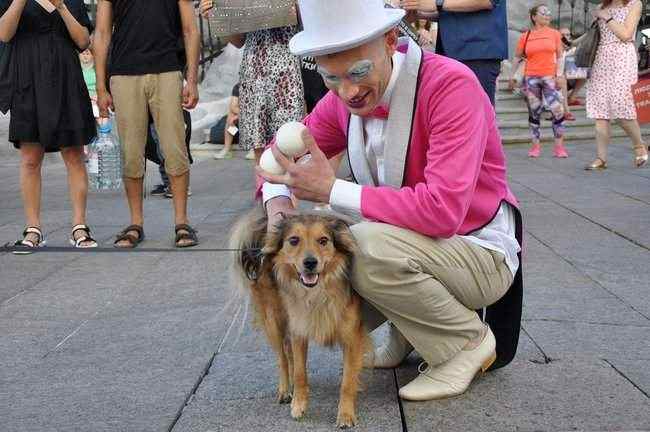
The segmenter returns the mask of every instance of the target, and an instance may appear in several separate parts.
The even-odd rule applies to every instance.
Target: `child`
[[[97,120],[99,117],[99,112],[97,104],[96,78],[93,55],[90,49],[87,49],[79,54],[82,70],[84,80],[88,89],[92,105],[94,115]]]

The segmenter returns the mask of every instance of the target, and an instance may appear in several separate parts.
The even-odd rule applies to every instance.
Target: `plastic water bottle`
[[[122,169],[121,150],[119,142],[116,136],[111,133],[112,127],[111,120],[98,126],[98,136],[89,146],[87,163],[89,182],[92,189],[99,191],[120,189],[122,186]]]

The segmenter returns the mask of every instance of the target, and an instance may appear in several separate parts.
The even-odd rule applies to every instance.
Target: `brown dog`
[[[263,329],[277,356],[279,366],[278,403],[291,403],[291,416],[299,420],[307,410],[309,389],[306,368],[308,345],[310,340],[325,346],[341,345],[344,363],[337,420],[337,425],[342,428],[356,425],[356,402],[359,378],[364,353],[370,349],[369,338],[361,323],[360,299],[350,286],[349,269],[357,246],[347,225],[342,220],[331,217],[311,215],[292,215],[282,220],[273,232],[267,232],[267,219],[261,206],[238,222],[231,237],[231,246],[241,251],[237,254],[235,269],[248,289],[256,311],[256,321]],[[291,377],[293,384],[293,398],[291,392]]]

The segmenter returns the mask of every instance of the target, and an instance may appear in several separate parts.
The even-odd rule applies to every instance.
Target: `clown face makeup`
[[[343,101],[352,114],[363,116],[368,114],[379,104],[392,74],[391,59],[397,44],[397,37],[392,32],[383,37],[359,47],[331,55],[316,57],[318,71],[323,78],[325,85]]]
[[[374,64],[371,60],[365,59],[357,62],[350,67],[345,76],[349,80],[354,83],[357,84],[368,78],[368,77],[374,68]],[[317,70],[323,78],[326,84],[335,87],[340,86],[342,78],[330,73],[323,66],[318,66]]]

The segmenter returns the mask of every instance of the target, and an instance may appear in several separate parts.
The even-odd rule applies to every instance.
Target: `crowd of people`
[[[224,149],[216,157],[230,159],[235,137],[244,148],[252,150],[256,163],[282,123],[302,120],[309,131],[302,135],[312,158],[298,164],[270,146],[285,175],[275,175],[256,167],[258,195],[268,213],[269,229],[295,209],[295,198],[324,204],[359,221],[350,228],[360,248],[351,273],[352,285],[364,300],[364,322],[370,330],[389,319],[388,341],[375,352],[374,367],[393,367],[416,349],[428,365],[415,380],[399,389],[401,398],[412,400],[447,398],[465,392],[478,371],[507,365],[516,352],[522,301],[521,249],[522,219],[517,200],[508,186],[505,157],[494,111],[496,82],[502,60],[508,57],[505,1],[493,0],[398,0],[386,9],[383,1],[300,0],[297,25],[256,31],[232,37],[230,42],[244,49],[239,82],[235,87],[223,125]],[[193,247],[200,241],[187,215],[190,167],[188,113],[198,102],[199,37],[192,0],[99,0],[95,29],[90,23],[82,0],[48,0],[56,11],[48,14],[39,3],[26,0],[0,0],[0,40],[9,43],[0,68],[0,108],[11,111],[9,138],[21,154],[20,178],[27,227],[17,244],[24,252],[45,244],[40,218],[41,168],[44,152],[61,152],[67,168],[73,213],[70,240],[76,248],[97,247],[85,217],[88,186],[83,149],[96,135],[97,122],[115,112],[123,156],[123,176],[130,217],[129,225],[118,233],[115,248],[135,248],[144,240],[143,187],[147,142],[151,143],[174,206],[174,246]],[[643,166],[649,157],[636,118],[630,87],[637,79],[634,37],[640,14],[640,0],[605,0],[595,12],[602,38],[590,72],[565,66],[574,42],[569,32],[552,29],[550,8],[541,4],[530,10],[531,27],[518,42],[514,57],[525,60],[523,88],[529,108],[532,145],[529,155],[537,158],[541,152],[541,119],[549,111],[555,139],[554,155],[565,159],[564,134],[570,111],[586,79],[586,115],[596,120],[597,158],[587,169],[606,169],[610,121],[618,119],[633,142],[635,167]],[[398,39],[397,26],[405,19],[415,22],[419,41]],[[348,151],[351,176],[338,180],[334,173],[343,152]],[[200,0],[200,14],[210,14],[213,0]],[[339,19],[323,8],[346,10],[346,20]],[[484,321],[474,311],[485,307]],[[426,24],[434,16],[438,27]],[[434,55],[419,45],[444,55]]]
[[[21,152],[21,181],[27,226],[21,244],[37,247],[45,242],[40,226],[41,164],[44,152],[60,151],[69,171],[73,218],[71,240],[79,247],[97,246],[85,221],[87,185],[82,147],[94,138],[96,124],[114,108],[123,148],[125,188],[131,214],[130,225],[119,234],[118,247],[134,247],[144,238],[142,206],[143,142],[150,146],[160,167],[161,182],[151,193],[174,197],[178,246],[191,246],[198,243],[196,232],[189,224],[186,210],[189,191],[189,112],[198,99],[197,74],[198,39],[190,2],[171,0],[152,11],[139,1],[105,0],[99,1],[96,30],[90,22],[82,0],[51,0],[57,12],[43,19],[41,6],[25,0],[1,0],[0,33],[11,53],[3,64],[4,108],[11,111],[10,139]],[[530,9],[531,30],[523,33],[515,49],[513,72],[522,62],[522,78],[519,84],[528,104],[531,139],[530,158],[541,156],[541,120],[550,120],[555,140],[554,157],[569,157],[563,142],[567,123],[576,119],[570,107],[584,104],[577,94],[587,83],[586,116],[595,120],[597,157],[586,169],[597,170],[606,169],[611,120],[618,120],[633,143],[635,166],[644,166],[649,156],[641,135],[629,86],[637,80],[636,57],[633,41],[641,11],[641,0],[605,0],[595,13],[601,34],[599,53],[590,69],[575,66],[575,52],[581,38],[574,39],[567,27],[556,30],[551,26],[551,10],[542,3]],[[262,151],[282,123],[301,120],[328,91],[312,56],[299,57],[289,53],[288,42],[302,27],[300,20],[296,26],[261,30],[231,37],[229,42],[244,49],[239,82],[233,89],[227,113],[205,139],[225,144],[215,159],[232,159],[234,143],[249,151],[247,157],[258,163]],[[442,1],[394,0],[391,5],[405,10],[422,47],[464,62],[475,74],[493,104],[501,61],[508,57],[505,3],[497,0],[475,0],[440,10]],[[45,71],[34,64],[37,55],[47,59],[60,51],[63,62],[47,62],[51,72],[48,77],[21,73],[27,70]],[[154,49],[135,31],[135,21],[152,30],[147,37]],[[45,28],[60,36],[45,45],[38,43]],[[199,13],[208,15],[213,1],[201,0]],[[30,82],[15,82],[18,75],[32,77]],[[42,105],[56,111],[43,116]],[[49,87],[53,75],[63,77]],[[474,31],[484,35],[479,39],[473,38]],[[79,51],[80,74],[75,55]]]
[[[544,112],[549,112],[556,144],[553,151],[554,157],[565,158],[569,155],[564,146],[564,135],[567,121],[576,120],[570,106],[583,104],[576,95],[586,83],[586,117],[595,121],[597,158],[586,166],[585,170],[602,170],[607,168],[607,149],[610,139],[611,122],[617,120],[632,142],[634,155],[634,164],[638,169],[648,162],[648,149],[642,137],[632,93],[631,86],[638,81],[638,68],[635,37],[642,10],[642,0],[606,0],[593,12],[600,35],[595,58],[590,68],[578,67],[575,62],[576,48],[582,38],[573,39],[569,29],[562,28],[558,31],[551,26],[551,12],[547,5],[541,4],[530,9],[531,29],[521,35],[516,48],[513,72],[523,65],[523,79],[520,85],[527,102],[529,111],[529,122],[532,144],[528,154],[532,159],[541,155],[541,120]],[[514,76],[511,76],[511,89],[518,85]]]

